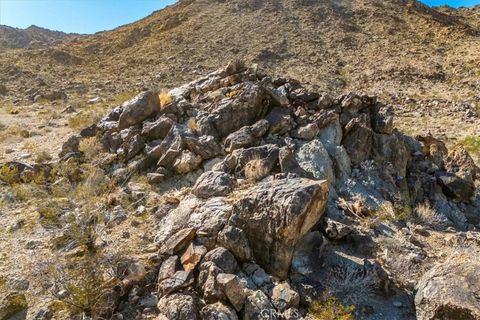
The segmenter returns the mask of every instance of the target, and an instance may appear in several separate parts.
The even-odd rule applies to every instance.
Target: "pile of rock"
[[[297,81],[268,77],[235,61],[224,69],[169,92],[169,103],[162,104],[157,93],[145,92],[116,108],[99,123],[70,138],[63,147],[61,161],[83,161],[79,146],[82,139],[98,136],[107,154],[101,166],[117,181],[127,181],[132,174],[146,174],[150,183],[159,185],[173,181],[192,181],[192,192],[174,203],[159,204],[155,215],[159,217],[157,241],[159,247],[158,298],[159,319],[257,319],[271,315],[287,319],[299,319],[305,315],[306,306],[300,284],[293,281],[292,275],[308,269],[310,251],[302,253],[300,241],[311,236],[313,226],[331,240],[338,240],[351,234],[356,218],[390,208],[393,216],[402,216],[418,203],[430,203],[447,223],[462,229],[480,227],[480,195],[474,184],[480,175],[480,170],[463,149],[449,153],[443,143],[431,137],[408,137],[394,129],[392,108],[369,96],[352,93],[336,98],[309,91]]]

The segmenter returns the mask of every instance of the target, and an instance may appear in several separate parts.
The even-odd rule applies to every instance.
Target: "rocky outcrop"
[[[62,161],[84,162],[79,146],[83,138],[98,136],[104,148],[102,167],[113,180],[124,186],[132,175],[145,175],[156,191],[183,188],[180,196],[155,204],[155,241],[158,251],[154,258],[157,277],[155,285],[160,319],[202,319],[211,318],[234,319],[258,319],[265,313],[279,317],[301,319],[306,313],[307,295],[318,298],[324,279],[318,279],[325,246],[330,242],[352,242],[363,251],[371,247],[355,227],[371,216],[389,215],[388,219],[403,221],[417,204],[428,204],[452,226],[462,229],[475,227],[480,202],[475,186],[479,171],[469,156],[461,151],[449,153],[442,142],[432,137],[408,137],[394,129],[391,108],[364,94],[350,93],[335,99],[310,91],[294,80],[272,79],[235,61],[225,68],[170,92],[170,102],[160,108],[157,93],[146,92],[116,108],[100,122],[68,140],[62,153]],[[347,273],[350,277],[371,277],[376,291],[388,292],[388,275],[368,260],[360,271]],[[438,309],[428,290],[420,289],[419,313]],[[384,235],[403,227],[382,225]],[[434,286],[450,288],[450,284],[441,283]],[[428,287],[429,277],[419,288]]]

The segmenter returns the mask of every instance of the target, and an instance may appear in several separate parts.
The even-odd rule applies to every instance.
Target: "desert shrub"
[[[100,246],[98,243],[103,231],[98,222],[98,216],[94,214],[78,211],[71,216],[65,232],[66,243],[77,248],[77,253],[73,255],[63,255],[59,253],[54,258],[41,262],[36,269],[36,275],[39,276],[45,287],[50,287],[52,296],[74,315],[80,315],[90,317],[94,319],[106,318],[113,310],[119,297],[115,290],[120,281],[116,266],[121,259],[116,252],[108,251],[106,246]]]
[[[167,90],[163,89],[162,89],[159,94],[160,106],[162,108],[173,101],[173,99],[172,97]]]
[[[1,122],[0,123],[0,131],[2,131],[6,129],[8,127],[6,125]]]
[[[270,174],[270,167],[267,162],[269,161],[267,159],[257,158],[253,158],[247,162],[244,167],[245,176],[247,180],[252,181],[257,181],[261,180]]]
[[[79,146],[79,151],[82,152],[86,159],[86,160],[91,161],[95,159],[100,155],[104,153],[104,150],[102,145],[99,140],[95,137],[90,137],[92,138],[86,138],[81,140]]]
[[[354,318],[353,311],[354,313],[354,306],[346,306],[339,300],[335,296],[331,296],[321,301],[315,301],[310,304],[309,309],[309,314],[313,319],[318,320],[353,320]]]
[[[427,201],[416,206],[415,210],[414,211],[414,215],[418,223],[423,224],[429,225],[440,224],[442,219],[440,217],[436,211]]]
[[[8,184],[12,184],[16,182],[18,179],[18,169],[15,167],[11,167],[7,165],[3,165],[0,169],[0,180]]]
[[[468,152],[476,155],[480,155],[480,136],[466,136],[462,141],[461,143],[465,148]]]
[[[340,297],[349,303],[354,304],[358,303],[360,300],[372,295],[376,288],[375,278],[369,269],[351,262],[340,262],[333,267],[330,271],[326,281],[326,286],[334,296]]]

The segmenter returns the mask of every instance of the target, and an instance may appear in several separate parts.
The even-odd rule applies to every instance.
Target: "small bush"
[[[480,136],[466,136],[461,142],[462,144],[468,152],[476,155],[480,155]]]
[[[354,320],[354,316],[353,313],[355,309],[354,306],[346,306],[339,301],[336,297],[332,296],[323,301],[315,301],[310,304],[309,310],[309,314],[313,319],[318,320]]]
[[[171,95],[166,90],[162,89],[159,95],[160,105],[161,109],[162,108],[173,101],[173,99]]]

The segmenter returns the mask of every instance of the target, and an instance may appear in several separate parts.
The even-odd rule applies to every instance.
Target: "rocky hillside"
[[[78,35],[67,34],[62,32],[50,30],[33,25],[25,29],[14,28],[8,26],[0,25],[0,50],[24,48],[43,48],[57,44],[67,39]]]
[[[0,319],[22,315],[29,319],[66,319],[90,317],[94,319],[247,319],[479,319],[478,293],[480,229],[480,170],[462,147],[449,152],[443,143],[431,136],[409,137],[394,128],[393,107],[368,95],[353,93],[335,96],[311,90],[297,81],[268,75],[235,61],[225,68],[168,92],[145,91],[113,109],[99,122],[80,131],[66,140],[59,161],[34,163],[7,162],[2,167],[2,212],[0,224],[5,230],[0,246],[4,261],[0,267]]]
[[[14,98],[29,97],[28,90],[48,89],[63,90],[72,94],[99,91],[106,93],[117,92],[135,87],[139,89],[152,86],[173,87],[192,80],[198,75],[215,70],[226,61],[236,58],[259,64],[270,74],[288,76],[317,86],[324,90],[339,93],[354,89],[381,96],[386,99],[396,96],[417,98],[441,98],[469,100],[478,103],[479,47],[478,8],[456,10],[452,9],[437,10],[425,6],[414,0],[309,1],[283,0],[253,1],[183,0],[136,22],[108,32],[71,40],[45,49],[12,52],[7,51],[0,54],[0,79]]]

